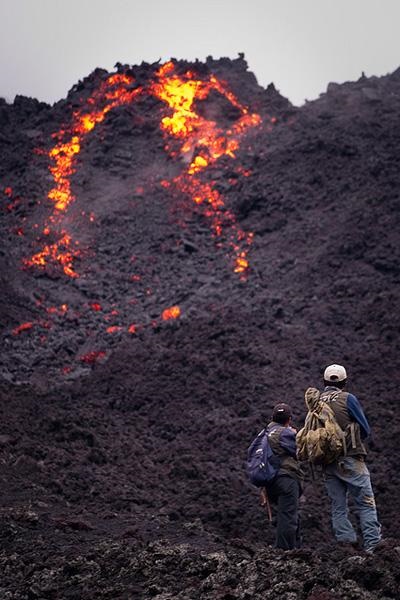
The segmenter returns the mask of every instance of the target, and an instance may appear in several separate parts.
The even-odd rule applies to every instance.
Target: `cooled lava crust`
[[[400,433],[399,389],[400,385],[399,309],[400,71],[379,79],[362,77],[356,82],[332,85],[316,100],[296,109],[271,86],[260,88],[241,55],[237,60],[178,61],[134,67],[118,64],[114,73],[97,69],[52,107],[18,95],[12,105],[0,100],[1,296],[0,539],[0,597],[10,599],[247,599],[312,600],[398,598],[400,574],[398,437]],[[307,481],[301,504],[304,550],[286,554],[273,549],[274,532],[242,470],[248,444],[269,419],[274,403],[289,402],[299,427],[305,417],[304,390],[310,385],[320,385],[323,368],[334,361],[347,366],[350,388],[364,405],[374,433],[368,459],[386,546],[372,556],[337,548],[331,534],[329,505],[321,479]]]

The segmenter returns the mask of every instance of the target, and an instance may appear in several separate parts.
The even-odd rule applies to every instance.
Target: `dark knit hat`
[[[292,411],[289,405],[288,405],[284,403],[279,403],[274,407],[272,415],[272,419],[273,421],[281,424],[285,423],[290,419],[292,415]]]

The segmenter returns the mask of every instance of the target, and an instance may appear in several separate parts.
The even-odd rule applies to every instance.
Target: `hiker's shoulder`
[[[285,427],[280,423],[274,422],[276,421],[270,421],[267,426],[267,430],[279,430]]]
[[[351,402],[355,402],[359,403],[359,401],[356,395],[352,393],[348,392],[346,392],[346,397],[347,401]]]
[[[279,437],[284,427],[283,425],[272,421],[268,425],[266,429],[266,431],[269,437],[273,436],[275,437]]]
[[[363,411],[363,408],[358,398],[355,394],[351,393],[347,393],[346,402],[347,406],[350,411]]]

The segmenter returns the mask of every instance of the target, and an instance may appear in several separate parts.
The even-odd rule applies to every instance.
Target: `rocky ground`
[[[296,109],[271,86],[261,89],[242,58],[227,60],[174,64],[165,77],[195,83],[194,102],[186,109],[197,115],[193,130],[178,136],[163,128],[164,119],[180,113],[160,94],[160,65],[117,66],[118,84],[104,71],[96,70],[53,107],[20,96],[10,105],[0,100],[1,291],[0,424],[0,597],[11,600],[116,598],[201,599],[267,598],[284,600],[397,599],[400,579],[397,489],[400,481],[397,452],[400,419],[397,404],[399,381],[399,305],[400,72],[341,85],[331,84],[318,100]],[[285,553],[272,549],[274,534],[242,469],[247,447],[279,400],[292,404],[298,426],[305,415],[303,392],[308,385],[320,385],[322,369],[332,361],[347,365],[350,391],[359,396],[375,433],[368,460],[386,543],[374,556],[337,549],[331,534],[328,502],[320,479],[308,480],[301,504],[304,550]],[[54,206],[65,192],[70,193],[66,210]],[[167,320],[164,310],[179,307]],[[245,123],[246,115],[257,115],[252,124]]]

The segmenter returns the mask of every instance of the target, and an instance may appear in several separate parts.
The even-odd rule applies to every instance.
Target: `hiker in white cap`
[[[365,463],[366,449],[363,442],[370,433],[370,427],[361,405],[355,396],[344,391],[347,381],[346,369],[342,366],[337,364],[331,364],[324,370],[324,381],[325,387],[320,397],[324,402],[328,403],[333,411],[337,422],[345,434],[345,443],[342,455],[334,462],[325,467],[325,480],[327,491],[332,503],[332,527],[338,543],[356,545],[357,541],[357,535],[348,517],[348,494],[352,497],[357,507],[364,550],[372,553],[381,540],[381,527],[378,520],[374,496],[371,484],[369,471]]]

